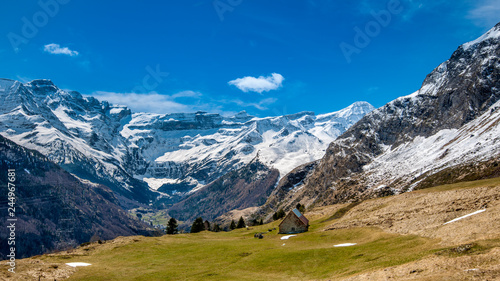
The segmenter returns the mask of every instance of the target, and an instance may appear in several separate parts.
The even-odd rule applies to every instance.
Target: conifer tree
[[[213,225],[213,231],[216,232],[220,232],[221,230],[219,225],[215,223],[213,223],[214,227]]]
[[[246,225],[244,220],[241,216],[236,227],[237,228],[245,228],[246,226]]]
[[[285,217],[286,215],[283,209],[280,209],[279,211],[273,214],[273,220],[278,220]]]
[[[190,232],[193,233],[197,233],[203,231],[205,228],[205,226],[202,218],[200,217],[198,217],[193,223]]]
[[[300,204],[299,202],[296,206],[296,207],[301,213],[305,213],[306,210],[304,205]]]
[[[176,234],[178,231],[178,226],[177,222],[175,218],[172,218],[168,221],[166,230],[167,234],[171,234],[169,235]]]

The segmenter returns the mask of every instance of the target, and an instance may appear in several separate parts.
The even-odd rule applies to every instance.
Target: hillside
[[[16,176],[15,183],[16,188],[14,192],[15,196],[16,239],[17,246],[16,251],[18,258],[25,257],[76,247],[81,243],[99,239],[110,239],[124,235],[146,235],[154,233],[147,225],[130,217],[119,205],[119,201],[108,187],[102,185],[80,180],[50,161],[43,155],[35,151],[24,148],[0,136],[0,168],[5,176],[8,169],[15,169]],[[7,214],[7,194],[7,178],[3,176],[0,179],[0,193],[5,195],[1,211]],[[0,259],[4,260],[9,252],[7,243],[0,243]],[[6,241],[10,230],[3,226],[0,230],[1,241]]]
[[[275,169],[271,169],[262,163],[257,157],[247,165],[235,171],[232,171],[211,183],[169,208],[169,215],[183,221],[194,221],[197,217],[201,217],[206,220],[212,221],[227,212],[237,209],[242,209],[259,206],[264,203],[275,186],[279,176],[279,171]]]
[[[420,89],[411,95],[400,97],[366,115],[331,144],[313,172],[301,180],[303,184],[298,184],[286,194],[278,207],[291,208],[297,201],[309,205],[317,205],[358,201],[362,199],[395,194],[436,185],[473,179],[489,178],[498,175],[498,162],[500,152],[500,23],[476,40],[459,46],[449,59],[441,64],[426,77]],[[274,200],[272,196],[260,212],[266,212]]]
[[[311,221],[310,231],[282,241],[276,230],[264,235],[264,239],[254,239],[254,233],[264,232],[277,226],[278,222],[248,229],[224,233],[207,232],[150,238],[138,237],[117,238],[102,244],[94,243],[74,250],[22,260],[19,264],[21,280],[31,280],[70,277],[68,280],[291,280],[450,280],[495,280],[500,278],[500,195],[500,178],[449,185],[388,197],[366,200],[358,205],[340,204],[315,208],[305,214]],[[63,265],[68,262],[86,262],[93,265],[76,269]],[[451,220],[484,209],[482,213],[447,224]],[[357,243],[350,247],[333,247],[345,243]],[[7,271],[2,269],[0,277],[7,278]]]

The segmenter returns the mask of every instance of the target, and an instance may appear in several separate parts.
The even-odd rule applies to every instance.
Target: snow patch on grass
[[[281,240],[287,240],[291,237],[294,237],[298,235],[288,235],[286,236],[281,237]]]
[[[465,218],[478,214],[483,212],[487,210],[486,209],[482,209],[482,210],[477,211],[473,213],[460,217],[447,222],[442,225],[444,225],[454,222],[458,221]]]
[[[89,266],[92,264],[80,262],[74,262],[72,263],[66,263],[66,265],[73,267],[85,266]]]
[[[356,245],[358,243],[343,243],[345,244],[339,244],[333,246],[335,247],[347,247]]]

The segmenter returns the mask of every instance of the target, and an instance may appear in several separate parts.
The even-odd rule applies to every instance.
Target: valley
[[[16,170],[16,178],[0,177],[0,192],[8,194],[8,185],[16,185],[16,237],[18,244],[16,275],[11,275],[5,263],[0,264],[0,280],[369,280],[500,280],[500,52],[500,27],[499,23],[477,39],[458,46],[451,56],[432,70],[413,94],[398,97],[378,108],[364,101],[357,101],[342,109],[328,103],[335,112],[319,114],[309,111],[265,117],[252,116],[246,112],[212,113],[192,108],[180,113],[133,112],[128,106],[113,103],[58,86],[48,79],[24,81],[0,78],[0,167],[4,171]],[[281,88],[285,76],[274,72],[269,76],[239,78],[226,83],[246,93],[249,83],[261,83],[254,92],[260,95]],[[307,232],[284,238],[277,229],[285,214],[291,214]],[[188,91],[162,97],[173,105],[175,98],[201,98],[204,94]],[[165,235],[163,230],[173,217],[178,231],[173,235]],[[4,242],[0,247],[0,259],[6,260],[10,250]],[[14,230],[0,228],[0,238],[5,242]],[[293,212],[294,208],[303,210],[310,222]],[[91,265],[75,268],[66,264],[83,262]]]
[[[344,280],[362,280],[385,279],[408,280],[471,280],[495,280],[500,277],[500,270],[497,265],[500,260],[500,199],[499,195],[500,178],[440,186],[415,192],[363,201],[337,218],[329,219],[348,204],[339,204],[315,208],[305,213],[311,222],[310,231],[283,241],[275,230],[260,239],[253,238],[254,233],[266,231],[277,226],[278,221],[268,224],[229,232],[168,235],[154,238],[140,236],[122,237],[100,243],[95,242],[72,250],[20,260],[18,276],[22,276],[21,280],[64,280],[180,280]],[[445,225],[445,222],[485,207],[485,212]],[[64,264],[72,262],[87,262],[91,266],[73,268]],[[357,243],[349,247],[333,247],[345,243]],[[10,278],[3,269],[0,278]]]

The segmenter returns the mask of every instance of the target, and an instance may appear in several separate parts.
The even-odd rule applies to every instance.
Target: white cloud
[[[477,1],[475,7],[468,12],[467,18],[473,20],[476,24],[487,28],[491,28],[500,21],[500,0],[483,0],[481,1]]]
[[[278,100],[275,98],[268,98],[266,99],[265,99],[255,103],[250,102],[250,103],[239,100],[231,100],[230,102],[238,105],[244,107],[253,107],[259,110],[266,110],[270,109],[266,106],[273,104]]]
[[[62,47],[58,44],[52,43],[44,46],[44,51],[49,53],[52,54],[59,54],[73,56],[78,56],[79,54],[79,52],[71,50],[67,47]]]
[[[141,112],[165,114],[166,113],[190,112],[194,110],[191,106],[179,103],[175,101],[175,95],[170,96],[166,95],[163,95],[153,92],[147,94],[127,93],[121,93],[101,91],[97,91],[92,94],[92,96],[102,101],[107,101],[113,104],[125,105],[130,108],[134,112]]]
[[[182,91],[173,95],[172,94],[172,98],[178,98],[183,97],[196,98],[200,97],[203,95],[199,92],[192,91],[190,90],[185,90],[187,91]]]
[[[244,77],[233,80],[228,82],[228,84],[233,85],[244,92],[248,92],[251,91],[259,93],[266,92],[271,90],[275,90],[282,86],[282,81],[283,83],[284,77],[280,74],[276,73],[272,73],[271,76],[266,76],[268,77],[261,76],[257,78],[249,76]]]
[[[252,107],[262,111],[269,110],[269,106],[277,102],[277,98],[267,98],[253,102],[244,101],[237,99],[215,99],[196,91],[186,90],[170,95],[164,95],[156,92],[144,93],[123,93],[103,91],[96,91],[89,95],[101,101],[106,101],[112,104],[126,106],[136,113],[141,112],[162,114],[175,113],[186,113],[199,111],[203,111],[221,114],[225,116],[232,116],[243,107],[248,108]],[[236,105],[240,107],[236,112],[231,105]]]
[[[27,77],[19,75],[16,75],[17,80],[23,83],[26,83],[34,80],[34,79]]]

